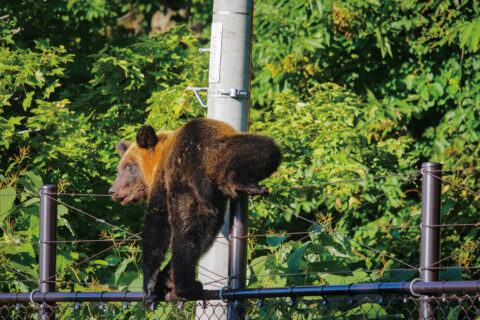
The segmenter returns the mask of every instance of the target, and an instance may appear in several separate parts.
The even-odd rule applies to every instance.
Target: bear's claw
[[[255,185],[251,187],[250,187],[247,193],[251,195],[265,195],[269,193],[269,190],[264,186]]]
[[[155,307],[157,298],[156,295],[146,294],[144,292],[143,302],[144,306],[149,309],[153,310]]]
[[[187,299],[186,299],[175,294],[176,293],[172,291],[165,293],[165,301],[187,301]]]
[[[237,185],[236,187],[236,191],[250,195],[268,195],[269,192],[266,186],[262,186],[254,184],[250,184],[246,185]]]

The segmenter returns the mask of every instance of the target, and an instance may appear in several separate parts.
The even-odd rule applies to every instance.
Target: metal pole
[[[248,130],[248,114],[250,98],[250,86],[253,4],[253,0],[214,0],[210,50],[209,85],[207,96],[208,118],[224,121],[243,133]],[[246,260],[246,240],[233,237],[230,241],[226,238],[231,252],[227,252],[224,244],[216,243],[199,265],[204,266],[215,266],[215,272],[229,279],[228,284],[232,289],[245,288]],[[246,224],[248,213],[248,200],[246,196],[230,202],[229,216],[224,229],[230,230],[233,236],[245,235],[247,229]],[[242,310],[238,308],[239,304],[233,305],[228,306],[228,319],[237,319],[242,318]],[[226,258],[220,267],[219,262],[228,256],[229,264]],[[205,278],[205,282],[212,281]]]
[[[246,267],[247,247],[245,238],[237,238],[240,236],[247,235],[248,227],[247,221],[248,217],[248,196],[243,196],[238,199],[231,200],[229,216],[230,214],[230,232],[231,238],[229,248],[229,257],[228,261],[229,275],[229,287],[236,289],[243,289],[246,285]],[[228,311],[228,319],[243,319],[244,310],[240,301],[236,300],[233,304],[229,304]]]
[[[440,177],[442,167],[441,163],[427,162],[422,164],[422,215],[421,238],[420,267],[420,275],[423,282],[432,282],[439,281],[439,268],[429,269],[431,267],[439,267],[438,263],[440,256],[440,228],[431,226],[440,224],[441,192],[441,180],[432,176],[433,175]],[[420,311],[419,318],[422,320],[428,320],[435,319],[435,311],[438,305],[428,300],[428,296],[423,296],[420,302]]]
[[[56,247],[55,243],[48,243],[56,240],[56,228],[57,202],[53,199],[56,199],[57,188],[53,185],[45,185],[40,188],[40,220],[39,241],[40,245],[39,256],[39,290],[43,293],[55,291],[56,252]],[[39,308],[39,320],[54,319],[55,315],[54,309],[48,306],[52,306],[54,304],[41,304]]]

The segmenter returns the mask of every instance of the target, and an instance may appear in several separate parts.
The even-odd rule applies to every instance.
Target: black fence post
[[[39,288],[40,292],[55,292],[56,253],[56,244],[50,242],[56,240],[56,228],[57,206],[56,198],[57,189],[55,185],[45,185],[40,188],[40,220],[39,241],[40,245],[39,256]],[[42,303],[39,308],[38,320],[55,319],[55,314],[54,309],[51,307],[55,304],[50,304]]]
[[[230,199],[230,234],[231,238],[229,242],[229,258],[228,269],[229,271],[228,286],[234,289],[244,289],[246,284],[246,269],[247,251],[246,238],[241,237],[247,235],[248,205],[248,196],[242,196],[237,199]],[[234,320],[243,319],[244,308],[240,300],[228,301],[228,310],[227,318],[230,320]]]
[[[440,257],[440,225],[441,191],[441,180],[433,176],[441,177],[442,163],[427,162],[422,164],[422,214],[421,237],[420,268],[420,274],[422,282],[432,282],[439,281],[439,266],[438,262]],[[428,296],[423,296],[420,302],[419,318],[422,320],[428,320],[435,319],[436,310],[438,306],[435,302],[429,301]]]

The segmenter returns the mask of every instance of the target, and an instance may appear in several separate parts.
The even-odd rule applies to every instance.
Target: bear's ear
[[[137,145],[142,148],[154,148],[158,141],[158,139],[154,129],[151,126],[147,125],[143,125],[139,130],[136,137]]]
[[[123,156],[128,148],[129,148],[130,144],[130,142],[124,140],[121,140],[116,144],[116,148],[121,157],[123,157]]]

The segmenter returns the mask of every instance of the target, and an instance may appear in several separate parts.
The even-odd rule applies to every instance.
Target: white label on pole
[[[221,53],[222,43],[222,23],[212,23],[211,30],[210,58],[209,73],[209,83],[216,83],[220,82]]]

